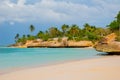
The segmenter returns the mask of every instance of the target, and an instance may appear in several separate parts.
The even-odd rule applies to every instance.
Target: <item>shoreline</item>
[[[16,66],[5,68],[1,68],[0,71],[0,75],[3,74],[10,73],[16,71],[25,69],[29,68],[32,69],[30,68],[35,68],[40,67],[53,65],[65,63],[78,61],[91,59],[100,57],[102,57],[95,54],[94,56],[86,57],[87,58],[82,57],[84,58],[79,58],[71,60],[67,59],[69,60],[61,60],[63,61],[59,60],[61,61],[47,62],[49,63],[35,64],[36,65],[33,64],[29,66],[27,65],[23,66],[25,65],[21,66],[17,66],[16,68]],[[85,48],[74,48],[78,50],[81,49],[85,49],[83,50],[87,49],[91,49],[90,50],[95,48],[91,47],[87,47]],[[18,49],[22,49],[21,48],[11,47],[1,47],[4,48],[9,48],[7,49],[11,48],[9,49],[13,48],[14,50],[14,48]],[[33,49],[40,49],[38,48],[30,48]],[[31,49],[29,48],[22,48],[24,49]],[[52,49],[54,48],[50,48],[48,49]],[[72,49],[74,49],[73,47]],[[43,47],[43,49],[44,49],[44,48]],[[59,48],[58,47],[58,49],[59,49]],[[66,48],[65,47],[65,49],[66,49]]]
[[[107,57],[105,56],[96,56],[98,55],[94,56],[95,57],[91,56],[93,57],[79,59],[73,60],[68,60],[64,61],[54,62],[49,63],[41,64],[36,65],[28,66],[21,67],[8,69],[7,70],[3,70],[1,71],[0,69],[0,75],[8,74],[14,72],[28,69],[38,68],[50,66],[56,65],[69,63],[73,62],[84,61],[88,60],[97,59],[104,57]]]
[[[94,68],[95,70],[98,70],[98,73],[100,71],[101,72],[101,69],[103,69],[106,70],[110,68],[110,71],[112,71],[112,72],[117,69],[119,75],[120,68],[117,67],[120,67],[120,64],[119,61],[120,61],[120,57],[119,56],[105,56],[105,57],[100,57],[100,58],[84,59],[84,60],[80,60],[79,61],[77,60],[77,61],[69,61],[69,62],[60,63],[59,64],[57,63],[57,64],[53,64],[53,65],[41,66],[41,67],[32,67],[32,68],[22,69],[22,70],[17,70],[13,72],[10,72],[11,73],[3,74],[2,75],[0,74],[0,78],[1,80],[27,80],[28,79],[28,80],[36,80],[37,79],[37,80],[46,80],[46,78],[48,78],[48,80],[51,80],[49,78],[51,78],[53,80],[54,77],[58,76],[57,79],[54,80],[58,80],[58,78],[61,78],[61,80],[64,80],[63,77],[59,77],[59,75],[63,76],[64,73],[67,73],[64,75],[64,78],[66,76],[66,78],[69,76],[69,77],[74,77],[75,75],[73,76],[70,75],[74,73],[75,74],[78,75],[78,73],[82,75],[85,76],[87,73],[91,72],[91,70],[90,71],[86,71],[86,69],[92,68],[93,70],[92,71],[94,71]],[[50,74],[50,72],[53,72],[54,76],[52,74]],[[28,76],[33,77],[29,79]],[[79,80],[79,76],[77,76],[78,78],[76,80]],[[76,73],[77,70],[81,72],[78,72]],[[83,75],[82,73],[86,73],[86,74]],[[110,76],[105,76],[109,78]],[[74,80],[71,78],[71,79],[69,79],[69,80]],[[109,63],[107,65],[105,63]],[[105,80],[105,79],[101,79],[101,80]],[[94,66],[91,66],[91,65],[94,65]],[[61,72],[61,69],[63,72]],[[14,78],[14,76],[17,76]],[[45,77],[42,77],[42,76],[45,76]],[[65,79],[65,80],[68,80],[68,79]],[[92,79],[92,80],[95,80],[95,79]],[[96,79],[96,80],[99,80],[99,79]],[[100,68],[99,66],[101,66]],[[63,73],[62,75],[61,73]],[[116,75],[118,74],[116,73]],[[46,76],[45,74],[47,74]],[[39,75],[38,77],[37,75]],[[25,78],[23,76],[25,76]],[[107,78],[106,80],[108,80]],[[111,80],[110,78],[109,80]],[[85,72],[84,72],[85,69]],[[56,71],[57,71],[57,74]],[[107,73],[110,74],[110,73]],[[83,78],[83,77],[80,77]],[[119,79],[120,79],[120,76]],[[34,79],[31,79],[34,78]],[[111,63],[111,62],[113,62]],[[101,63],[103,63],[101,64]],[[100,65],[98,66],[98,65]],[[111,68],[111,67],[113,67]],[[106,71],[105,72],[106,73]],[[49,73],[49,75],[48,74]],[[25,74],[23,75],[23,74]],[[41,75],[43,75],[41,76]],[[118,62],[118,63],[117,62]],[[117,64],[116,63],[117,63]],[[101,65],[102,65],[102,66]],[[115,69],[114,69],[115,68]],[[103,71],[104,72],[104,71]],[[109,72],[109,71],[108,71]],[[60,72],[60,73],[59,72]],[[69,72],[69,73],[68,73]],[[40,75],[39,75],[40,74]],[[102,75],[102,74],[101,75]],[[31,76],[30,75],[31,75]],[[51,76],[50,76],[51,75]],[[88,75],[87,75],[88,76]],[[6,77],[7,76],[7,77]],[[40,76],[41,76],[41,77]],[[113,76],[114,77],[114,76]],[[118,76],[117,77],[118,77]],[[116,80],[116,79],[115,80]]]

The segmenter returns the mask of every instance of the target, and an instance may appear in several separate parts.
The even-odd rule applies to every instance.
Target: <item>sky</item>
[[[89,23],[90,25],[94,25],[98,27],[106,27],[111,21],[115,19],[115,17],[120,9],[120,0],[0,0],[0,45],[4,45],[13,44],[15,35],[18,33],[21,35],[25,34],[31,34],[35,35],[39,30],[43,30],[43,31],[49,28],[49,27],[56,26],[57,26],[59,29],[62,24],[70,24],[68,25],[76,24],[80,26],[82,28],[85,23]],[[34,32],[32,33],[30,33],[29,28],[29,27],[32,23],[35,27],[36,28]]]

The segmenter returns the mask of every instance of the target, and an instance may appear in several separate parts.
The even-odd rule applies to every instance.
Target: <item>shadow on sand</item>
[[[107,52],[102,52],[96,55],[103,56],[116,56],[114,55],[120,56],[120,52],[113,52],[105,53]]]

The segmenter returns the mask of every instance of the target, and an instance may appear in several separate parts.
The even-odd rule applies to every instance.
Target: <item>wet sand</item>
[[[93,59],[84,60],[76,61],[67,62],[60,64],[51,65],[40,67],[35,68],[31,68],[20,70],[15,71],[8,73],[0,75],[0,80],[120,80],[120,56],[108,56],[104,57]]]

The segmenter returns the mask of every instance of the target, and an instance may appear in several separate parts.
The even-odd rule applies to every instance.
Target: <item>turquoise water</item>
[[[82,59],[86,59],[95,57],[99,57],[96,55],[100,53],[94,50],[95,49],[87,48],[0,48],[0,70],[7,69],[21,68],[26,67],[38,66],[43,65],[52,64],[65,61],[78,60]]]

